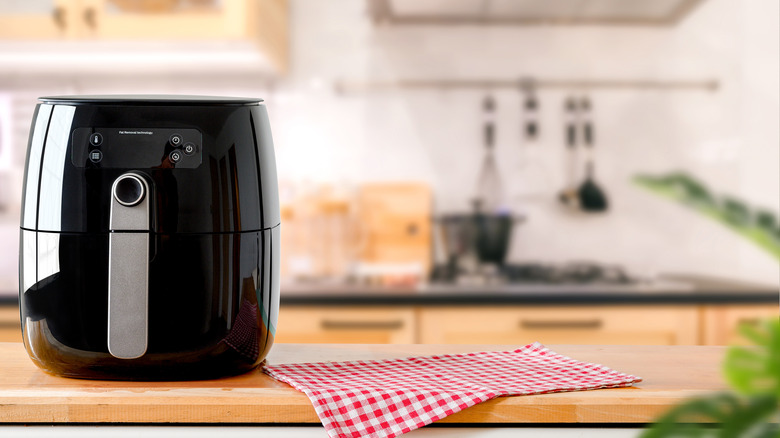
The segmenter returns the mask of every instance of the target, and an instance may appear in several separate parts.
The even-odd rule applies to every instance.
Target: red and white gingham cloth
[[[265,373],[305,393],[311,401],[330,438],[353,437],[394,437],[428,424],[481,402],[500,396],[534,394],[630,386],[642,378],[617,372],[601,365],[582,362],[555,353],[537,342],[513,351],[442,355],[385,360],[311,363],[265,366]]]

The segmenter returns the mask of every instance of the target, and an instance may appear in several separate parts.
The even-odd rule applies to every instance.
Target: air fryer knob
[[[139,177],[132,174],[126,174],[118,178],[114,185],[113,195],[120,204],[129,207],[137,205],[144,199],[145,194],[145,187]]]

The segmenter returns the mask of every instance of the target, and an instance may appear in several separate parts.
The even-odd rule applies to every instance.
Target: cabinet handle
[[[327,330],[396,330],[402,328],[404,324],[403,320],[383,321],[349,321],[327,320],[323,320],[320,325],[322,329]]]
[[[752,317],[754,318],[746,317],[742,317],[744,318],[739,318],[737,324],[738,326],[747,325],[754,326],[758,326],[761,322],[760,318]]]
[[[603,321],[599,319],[594,319],[592,320],[522,320],[519,322],[519,326],[524,329],[536,330],[549,329],[597,329],[602,327]]]
[[[63,6],[57,6],[52,11],[52,17],[55,23],[60,30],[64,30],[66,27],[65,14],[65,10]]]
[[[89,27],[90,29],[94,30],[96,27],[96,13],[94,8],[90,7],[85,9],[83,14],[84,20]]]

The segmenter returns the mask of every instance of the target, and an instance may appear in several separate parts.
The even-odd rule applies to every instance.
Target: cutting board
[[[360,259],[364,262],[389,264],[396,263],[402,264],[419,263],[427,273],[431,265],[431,228],[432,192],[430,187],[423,183],[405,182],[387,183],[367,183],[360,186],[358,197],[358,214],[362,237]]]

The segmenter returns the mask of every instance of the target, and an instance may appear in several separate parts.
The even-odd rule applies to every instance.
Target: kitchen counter
[[[37,369],[28,357],[21,343],[0,343],[0,423],[135,423],[260,424],[319,423],[314,410],[306,397],[286,384],[275,381],[258,370],[239,376],[215,380],[188,382],[128,382],[77,380],[51,376]],[[633,387],[528,396],[501,397],[472,407],[437,422],[511,426],[521,424],[579,423],[584,426],[606,423],[621,423],[639,427],[688,397],[725,389],[720,374],[720,363],[726,348],[696,346],[674,347],[652,346],[592,346],[552,345],[554,351],[580,360],[600,363],[622,372],[641,376],[644,380]],[[510,350],[518,347],[495,345],[344,345],[280,344],[274,346],[268,359],[273,364],[313,361],[397,358],[406,356],[492,350]]]
[[[622,285],[517,284],[511,285],[478,285],[430,284],[412,288],[395,288],[338,283],[282,284],[281,301],[279,342],[308,343],[480,344],[487,343],[524,344],[535,341],[552,344],[728,345],[738,341],[738,326],[778,315],[778,286],[759,285],[699,277],[665,276],[653,282]],[[0,342],[20,341],[18,298],[8,294],[4,300],[0,295]],[[472,323],[467,327],[462,324],[466,319]]]
[[[414,305],[434,306],[473,305],[487,306],[508,304],[529,305],[555,305],[670,304],[777,304],[780,297],[780,288],[775,285],[765,285],[690,275],[667,275],[649,283],[604,285],[572,284],[527,284],[485,285],[429,284],[415,287],[397,288],[348,284],[337,284],[299,283],[282,285],[281,301],[282,305],[304,306],[385,305],[405,306]]]
[[[464,285],[441,283],[434,283],[413,287],[389,287],[339,283],[282,283],[280,298],[282,305],[297,306],[344,306],[359,305],[426,306],[479,305],[484,306],[508,304],[529,305],[571,305],[692,304],[777,304],[780,297],[780,287],[776,285],[767,285],[690,275],[668,275],[650,283],[619,285],[555,284]],[[0,291],[0,306],[18,306],[18,294],[14,291]]]

